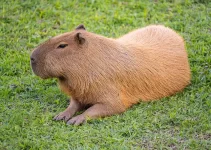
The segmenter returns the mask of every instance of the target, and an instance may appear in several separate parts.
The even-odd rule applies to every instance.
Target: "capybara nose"
[[[33,62],[33,65],[36,61],[35,58],[31,56],[30,59],[32,64]]]

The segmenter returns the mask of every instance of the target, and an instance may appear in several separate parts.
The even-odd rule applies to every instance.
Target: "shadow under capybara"
[[[190,69],[184,43],[183,38],[171,29],[160,25],[151,25],[131,32],[117,39],[109,38],[86,31],[84,25],[79,25],[74,31],[65,33],[52,38],[37,47],[31,54],[31,65],[34,73],[44,79],[49,78],[57,78],[62,91],[71,96],[70,103],[67,109],[53,118],[56,120],[65,120],[69,124],[73,124],[78,125],[83,123],[89,118],[95,118],[109,116],[114,114],[118,114],[123,112],[132,105],[142,101],[146,101],[155,100],[175,94],[185,88],[190,82]],[[90,106],[81,114],[73,117],[75,113],[87,106]]]

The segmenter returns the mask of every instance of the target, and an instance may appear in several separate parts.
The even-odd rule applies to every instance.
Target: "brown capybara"
[[[52,38],[39,46],[34,50],[31,56],[31,65],[34,73],[44,79],[49,78],[58,78],[59,84],[62,91],[71,96],[70,104],[66,110],[54,117],[55,120],[65,120],[69,124],[73,124],[78,125],[83,123],[89,118],[94,118],[103,117],[124,112],[126,109],[140,101],[145,101],[156,100],[160,98],[169,96],[184,89],[190,82],[190,71],[187,54],[185,48],[183,38],[174,31],[161,25],[151,25],[131,32],[117,39],[108,38],[92,33],[86,31],[84,25],[79,25],[74,31],[65,33]],[[82,114],[73,117],[76,112],[88,107]]]

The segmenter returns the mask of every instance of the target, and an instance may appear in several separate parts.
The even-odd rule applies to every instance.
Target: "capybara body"
[[[108,38],[92,33],[86,31],[83,25],[79,25],[74,31],[62,34],[51,39],[37,47],[33,52],[31,56],[31,63],[33,71],[42,78],[58,78],[60,87],[63,91],[71,97],[70,104],[68,108],[53,119],[58,120],[66,120],[68,124],[82,124],[87,118],[94,118],[107,116],[124,112],[128,108],[132,105],[142,101],[156,100],[163,97],[169,96],[184,89],[190,82],[190,69],[183,39],[174,31],[161,25],[151,25],[131,32],[117,39]],[[86,106],[90,106],[80,115],[73,117],[76,112],[85,108]]]

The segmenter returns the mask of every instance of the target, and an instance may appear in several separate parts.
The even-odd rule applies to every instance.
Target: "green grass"
[[[159,2],[144,0],[141,2],[133,0],[127,2],[111,0],[100,1],[92,0],[88,1],[82,0],[75,1],[67,0],[58,1],[54,0],[43,0],[39,1],[35,0],[0,0],[0,109],[0,150],[29,149],[109,149],[113,150],[134,149],[211,149],[211,2],[207,0],[160,0]],[[109,37],[117,37],[126,33],[136,28],[143,27],[150,24],[163,24],[174,29],[183,36],[185,40],[192,72],[192,84],[186,88],[183,92],[171,97],[163,99],[159,101],[139,104],[134,106],[123,114],[96,120],[92,120],[82,126],[68,126],[63,122],[56,122],[52,120],[52,117],[66,108],[68,97],[60,92],[54,79],[46,80],[42,80],[33,74],[30,67],[29,57],[33,48],[50,37],[65,32],[72,30],[81,23],[85,25],[88,31],[94,32]]]

